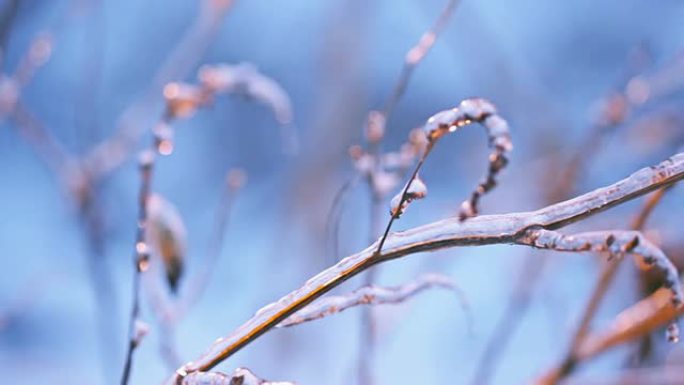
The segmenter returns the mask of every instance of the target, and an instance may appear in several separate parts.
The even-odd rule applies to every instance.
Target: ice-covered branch
[[[239,368],[229,375],[219,372],[196,372],[189,375],[183,379],[181,385],[295,385],[295,383],[289,382],[274,382],[265,380],[258,377],[248,369],[244,368]]]
[[[405,231],[391,234],[387,238],[385,248],[377,254],[377,245],[373,245],[362,251],[346,258],[307,281],[304,285],[260,310],[249,320],[225,338],[220,338],[200,357],[180,367],[168,383],[179,383],[189,373],[208,370],[227,358],[255,339],[330,290],[375,264],[420,252],[453,247],[498,244],[517,244],[530,245],[524,238],[530,229],[555,230],[601,212],[654,190],[674,183],[684,178],[684,153],[679,153],[655,166],[641,169],[621,181],[574,198],[535,211],[497,215],[483,215],[462,222],[457,218],[449,218]]]
[[[389,287],[374,286],[374,285],[362,287],[347,294],[325,297],[307,306],[280,323],[277,327],[289,327],[326,317],[333,314],[339,313],[349,308],[361,305],[377,305],[402,303],[423,291],[432,288],[442,288],[455,292],[464,311],[468,312],[468,303],[463,293],[453,280],[443,275],[431,273],[433,274],[424,274],[409,282],[399,286]]]

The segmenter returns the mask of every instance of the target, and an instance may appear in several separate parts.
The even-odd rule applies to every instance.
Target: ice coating
[[[414,200],[421,199],[427,195],[427,188],[424,182],[420,178],[418,175],[413,180],[408,182],[409,186],[393,197],[390,204],[390,214],[395,217],[399,217]]]

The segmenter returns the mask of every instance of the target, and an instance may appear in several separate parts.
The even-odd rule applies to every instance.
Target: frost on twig
[[[417,175],[405,189],[405,193],[395,195],[391,201],[390,206],[390,214],[394,217],[399,218],[410,204],[415,200],[422,199],[427,195],[427,187],[418,175]]]
[[[459,215],[461,221],[478,214],[478,202],[481,197],[496,186],[496,178],[498,174],[508,163],[507,154],[513,147],[507,122],[498,115],[495,106],[490,102],[484,99],[475,98],[463,100],[456,108],[440,112],[432,116],[427,122],[424,127],[428,139],[432,144],[445,135],[456,131],[463,126],[476,122],[482,124],[487,132],[489,144],[494,150],[489,156],[488,171],[483,181],[479,183],[472,193],[470,198],[462,203]]]
[[[440,274],[423,274],[415,279],[400,286],[390,287],[366,286],[344,295],[328,296],[307,306],[280,323],[278,327],[288,327],[323,318],[333,314],[339,313],[349,308],[361,305],[372,305],[395,304],[401,303],[425,290],[432,288],[441,288],[454,291],[458,297],[460,304],[464,311],[468,313],[469,305],[462,291],[450,278]]]
[[[236,65],[220,64],[202,66],[198,72],[198,80],[196,84],[181,82],[171,82],[165,86],[163,92],[166,102],[166,112],[169,117],[174,119],[191,117],[199,109],[210,105],[216,97],[228,94],[242,96],[267,106],[272,112],[275,118],[282,128],[283,142],[287,150],[296,150],[297,142],[292,124],[293,116],[291,101],[285,90],[274,80],[259,72],[254,65],[247,63],[241,63]]]
[[[204,89],[209,90],[213,95],[230,94],[240,95],[252,99],[269,107],[280,124],[285,125],[292,123],[292,110],[290,98],[286,92],[275,80],[260,73],[252,63],[241,63],[236,65],[221,64],[204,66],[200,69],[198,77]]]
[[[239,368],[230,374],[226,374],[219,372],[196,372],[189,374],[182,379],[181,385],[295,385],[295,383],[289,382],[277,382],[269,381],[259,378],[247,368]]]
[[[581,252],[585,251],[609,253],[610,257],[621,257],[627,254],[632,254],[641,265],[651,267],[663,272],[664,276],[663,286],[671,292],[671,303],[674,308],[678,308],[682,303],[684,296],[681,288],[677,269],[661,250],[653,244],[638,231],[614,231],[590,232],[567,235],[554,231],[542,229],[532,229],[525,232],[518,242],[535,247],[560,251]]]

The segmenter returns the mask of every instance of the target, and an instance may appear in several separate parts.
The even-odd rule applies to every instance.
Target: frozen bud
[[[142,341],[150,331],[150,326],[146,323],[140,320],[135,320],[134,324],[134,328],[132,341],[135,346],[139,346]]]
[[[237,190],[243,187],[247,180],[247,173],[243,169],[239,168],[234,168],[229,170],[226,176],[226,182],[229,189],[233,190]]]
[[[488,132],[489,139],[492,145],[506,152],[509,152],[514,148],[511,140],[509,128],[507,122],[498,115],[491,115],[486,118],[483,123]]]
[[[409,185],[408,189],[404,188],[399,194],[395,195],[391,202],[390,214],[397,218],[401,216],[409,205],[415,200],[424,198],[427,194],[427,187],[418,175],[413,180],[409,181]],[[403,190],[406,190],[405,194]]]
[[[173,140],[174,136],[174,132],[171,126],[164,122],[159,122],[153,130],[155,140],[155,144],[158,152],[162,155],[170,155],[173,151],[174,147]]]
[[[147,238],[151,246],[160,257],[164,265],[167,280],[170,288],[173,293],[177,292],[178,284],[183,272],[183,267],[186,250],[186,229],[183,221],[177,209],[169,202],[158,194],[152,194],[148,199],[148,215]]]
[[[190,84],[173,82],[168,84],[164,88],[163,93],[167,106],[167,113],[173,118],[183,118],[192,116],[200,106],[206,102],[206,97],[199,87]]]
[[[371,111],[369,114],[365,132],[366,138],[369,143],[377,143],[381,141],[384,136],[385,130],[386,121],[385,117],[381,112],[377,111]]]
[[[453,131],[451,128],[459,116],[459,111],[455,109],[440,111],[429,118],[423,128],[426,135],[429,140],[435,140],[442,136],[449,131]]]
[[[496,114],[496,109],[492,103],[487,100],[479,98],[473,98],[464,100],[459,104],[458,108],[463,114],[471,119],[476,120],[480,120],[486,118],[487,116]]]
[[[203,86],[215,92],[224,92],[228,90],[236,84],[236,75],[234,70],[234,66],[223,64],[217,65],[205,65],[200,68],[198,78]]]

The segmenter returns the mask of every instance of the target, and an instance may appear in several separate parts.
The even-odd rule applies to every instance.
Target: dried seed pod
[[[149,242],[156,253],[162,260],[165,270],[167,280],[170,288],[173,293],[177,293],[178,283],[183,273],[183,267],[186,249],[186,230],[182,219],[176,208],[169,202],[158,194],[152,194],[148,199],[148,219],[147,234]]]
[[[393,217],[397,218],[401,216],[409,205],[415,200],[424,198],[427,194],[427,187],[418,175],[411,181],[409,181],[408,189],[404,188],[399,194],[395,195],[391,201],[390,213]]]

